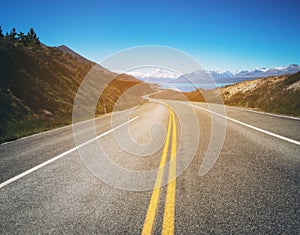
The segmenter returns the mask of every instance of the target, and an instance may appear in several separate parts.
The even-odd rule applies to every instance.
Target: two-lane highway
[[[133,170],[150,171],[154,169],[154,177],[136,179],[128,183],[124,177],[115,178],[129,189],[134,184],[141,186],[152,183],[153,189],[131,191],[113,187],[94,176],[84,164],[79,155],[88,150],[89,143],[76,150],[71,126],[0,145],[0,167],[2,183],[64,153],[62,157],[58,158],[19,178],[1,186],[0,193],[1,214],[0,234],[66,233],[95,234],[219,234],[297,234],[300,230],[300,145],[300,120],[249,111],[225,106],[226,115],[210,112],[205,104],[163,100],[166,105],[156,102],[150,102],[139,107],[129,116],[130,110],[114,114],[113,125],[109,114],[94,121],[98,138],[92,141],[101,145],[115,164]],[[208,149],[211,145],[213,128],[219,128],[221,134],[225,137],[219,157],[208,173],[204,175],[199,175],[199,170]],[[186,157],[197,143],[192,161],[184,171],[182,166],[187,163]],[[81,123],[83,131],[78,134],[84,136],[90,126],[86,123]],[[221,132],[224,122],[226,133]],[[111,172],[111,178],[119,173]],[[219,151],[218,146],[210,151]],[[130,140],[128,133],[134,141]],[[174,180],[176,174],[180,175]],[[167,167],[163,167],[167,161]]]

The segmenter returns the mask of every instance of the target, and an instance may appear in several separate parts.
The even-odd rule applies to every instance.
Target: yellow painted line
[[[165,206],[164,213],[163,222],[162,235],[165,235],[174,234],[174,229],[175,207],[176,185],[176,149],[177,143],[176,124],[173,111],[171,112],[173,128],[172,126],[172,141],[171,154],[169,167],[169,171],[168,182]]]
[[[147,235],[152,233],[152,230],[155,218],[158,203],[159,199],[160,189],[163,177],[165,163],[166,163],[167,156],[170,138],[172,121],[171,112],[169,109],[170,114],[169,119],[168,129],[165,144],[163,150],[162,157],[161,159],[159,168],[153,192],[151,198],[147,213],[142,232],[142,235]]]

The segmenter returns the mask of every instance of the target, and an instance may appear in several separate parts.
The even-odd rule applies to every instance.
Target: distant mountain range
[[[188,80],[195,84],[211,83],[214,82],[218,85],[219,84],[233,84],[247,80],[251,80],[259,78],[274,76],[293,74],[300,71],[300,65],[292,64],[286,67],[262,68],[256,68],[252,70],[247,70],[241,71],[237,73],[233,73],[229,71],[223,72],[201,70],[203,71],[196,71],[182,76],[173,81],[173,83],[187,83],[187,79]]]
[[[252,70],[246,70],[235,73],[228,71],[214,71],[202,70],[196,71],[180,76],[176,73],[167,70],[162,68],[156,69],[151,72],[145,73],[137,71],[138,72],[130,72],[129,74],[139,79],[144,81],[153,83],[157,82],[176,83],[187,83],[188,80],[194,83],[208,83],[214,81],[217,83],[235,83],[240,82],[246,80],[250,80],[258,78],[283,75],[292,74],[296,73],[300,71],[300,66],[296,64],[292,64],[286,67],[262,68],[256,68]]]
[[[292,74],[296,73],[300,71],[300,66],[296,64],[292,64],[286,67],[282,67],[266,68],[260,68],[262,69],[257,68],[253,70],[247,71],[241,71],[238,73],[233,76],[240,77],[247,77],[251,78],[262,77],[274,76],[283,75]]]

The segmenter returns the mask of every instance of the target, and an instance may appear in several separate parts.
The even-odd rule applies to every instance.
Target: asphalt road
[[[109,114],[95,120],[96,134],[102,136],[89,143],[91,128],[90,121],[78,124],[76,143],[81,146],[77,151],[71,126],[36,135],[0,145],[0,169],[1,175],[0,202],[0,234],[137,234],[152,232],[158,234],[300,234],[300,120],[264,114],[226,106],[227,119],[217,114],[208,112],[205,104],[170,101],[163,101],[173,108],[157,102],[147,103],[133,110],[114,113],[113,123]],[[99,155],[99,144],[116,165],[135,171],[151,172],[150,175],[142,173],[136,177],[130,174],[123,176],[106,168],[101,159],[99,169],[96,162],[89,164],[88,159],[81,160],[93,152]],[[204,175],[198,174],[208,150],[218,157],[210,170]],[[5,185],[6,181],[63,153],[61,157]],[[170,161],[166,168],[156,169],[164,160]],[[98,177],[103,177],[104,181],[97,178],[84,163],[85,160],[90,168],[98,173]],[[168,179],[175,174],[179,176],[166,185]],[[153,185],[165,185],[155,189],[147,188]],[[186,159],[190,154],[192,159]],[[224,135],[224,144],[221,140]],[[215,145],[220,142],[222,146]]]

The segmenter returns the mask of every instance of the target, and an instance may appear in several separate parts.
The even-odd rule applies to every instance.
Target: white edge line
[[[286,141],[297,145],[300,145],[300,142],[283,136],[270,132],[254,126],[244,123],[235,119],[233,119],[215,112],[198,106],[192,104],[192,106],[206,111],[216,115],[222,117],[231,121],[255,130],[272,136]]]
[[[85,146],[94,141],[101,138],[117,129],[118,129],[139,118],[139,116],[137,116],[133,118],[122,124],[99,135],[94,138],[87,141],[75,147],[60,154],[59,155],[48,160],[28,170],[1,183],[0,185],[0,189],[5,186],[27,175],[49,164],[55,161],[84,146]]]
[[[226,105],[226,107],[227,107],[240,110],[244,111],[257,113],[260,114],[272,116],[277,117],[289,119],[296,120],[300,121],[300,118],[296,117],[283,115],[270,113],[266,112],[258,111],[245,108],[238,107],[234,106],[230,106]]]

